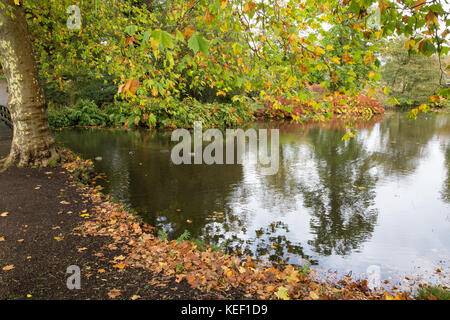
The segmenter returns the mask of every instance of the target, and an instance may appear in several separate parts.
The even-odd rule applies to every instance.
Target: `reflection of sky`
[[[334,253],[328,256],[319,257],[307,243],[314,238],[310,225],[313,209],[304,207],[304,200],[296,185],[303,181],[312,186],[319,183],[317,160],[314,155],[314,146],[306,141],[299,140],[296,144],[282,145],[282,154],[280,168],[289,177],[287,185],[267,184],[266,178],[260,175],[257,164],[243,163],[243,181],[229,196],[230,210],[235,216],[246,216],[245,232],[233,228],[227,233],[216,223],[217,232],[222,233],[225,239],[236,236],[247,244],[254,251],[258,243],[253,240],[257,230],[266,229],[274,222],[281,221],[289,226],[289,232],[278,228],[272,236],[283,233],[292,243],[299,243],[304,248],[304,254],[314,259],[319,258],[319,267],[341,271],[364,272],[368,266],[373,264],[381,266],[383,275],[389,277],[387,271],[412,273],[417,267],[432,269],[443,259],[448,266],[450,238],[450,205],[441,201],[442,182],[447,174],[446,164],[440,141],[436,135],[426,144],[420,146],[418,166],[410,170],[402,170],[391,175],[383,175],[382,162],[369,169],[370,174],[379,178],[375,185],[376,194],[373,208],[377,209],[378,217],[372,236],[347,255],[341,256]],[[376,124],[373,128],[362,131],[357,140],[361,143],[369,158],[372,153],[386,152],[386,145],[393,141],[387,133],[382,137],[380,125]],[[291,263],[297,263],[299,256],[285,254],[284,258],[292,258]]]

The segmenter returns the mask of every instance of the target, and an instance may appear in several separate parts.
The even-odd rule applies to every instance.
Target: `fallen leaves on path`
[[[14,265],[8,265],[4,267],[1,269],[4,271],[9,271],[15,268]]]
[[[112,299],[114,299],[120,296],[121,295],[121,291],[118,289],[114,289],[108,292],[108,296]]]

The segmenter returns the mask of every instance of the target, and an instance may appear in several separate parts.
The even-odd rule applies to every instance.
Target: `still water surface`
[[[238,165],[174,165],[170,158],[170,133],[143,131],[66,129],[56,133],[60,142],[87,158],[102,157],[95,165],[97,170],[106,173],[107,180],[100,182],[111,195],[139,212],[147,222],[164,230],[174,239],[187,229],[192,236],[210,244],[223,244],[228,250],[239,251],[275,261],[283,260],[295,264],[307,259],[320,269],[346,272],[363,273],[371,265],[380,265],[383,278],[396,277],[400,274],[432,273],[437,266],[448,271],[450,256],[450,117],[445,115],[426,116],[413,121],[407,119],[405,114],[396,113],[385,116],[382,120],[364,124],[357,137],[347,142],[340,140],[345,132],[342,124],[335,122],[325,125],[260,124],[256,126],[280,128],[280,168],[277,175],[263,176],[259,166],[249,162]]]

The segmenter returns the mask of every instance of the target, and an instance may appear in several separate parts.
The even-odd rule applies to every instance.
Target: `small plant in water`
[[[311,264],[308,260],[307,262],[299,267],[299,272],[304,275],[308,275],[310,273],[311,265]]]

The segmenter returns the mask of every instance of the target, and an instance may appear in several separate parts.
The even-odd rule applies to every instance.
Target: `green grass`
[[[434,296],[437,300],[450,300],[450,290],[441,286],[423,286],[418,289],[415,295],[415,298],[419,300],[426,300],[433,299]]]

